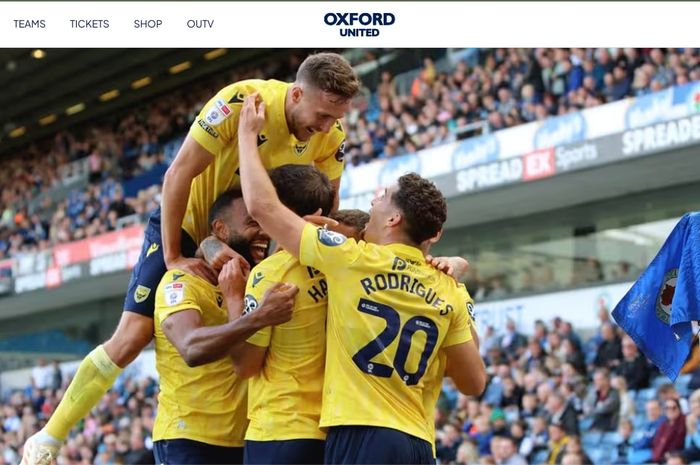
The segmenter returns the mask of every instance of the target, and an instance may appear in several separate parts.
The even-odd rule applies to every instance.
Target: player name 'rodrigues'
[[[445,301],[439,297],[434,289],[426,286],[417,278],[401,273],[379,273],[371,277],[367,277],[360,280],[363,289],[368,296],[375,292],[389,290],[398,290],[421,297],[428,305],[440,310],[440,315],[445,315],[453,310],[452,305],[447,304],[442,308]]]

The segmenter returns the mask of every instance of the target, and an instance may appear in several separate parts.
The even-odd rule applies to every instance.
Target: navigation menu
[[[46,19],[14,19],[14,27],[18,29],[42,29],[46,27]]]
[[[71,28],[84,29],[109,29],[109,19],[69,19]]]

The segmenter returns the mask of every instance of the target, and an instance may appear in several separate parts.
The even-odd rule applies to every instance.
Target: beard
[[[255,266],[256,262],[252,256],[250,242],[243,236],[236,233],[231,233],[226,243],[230,248],[240,255],[247,261],[251,268]]]

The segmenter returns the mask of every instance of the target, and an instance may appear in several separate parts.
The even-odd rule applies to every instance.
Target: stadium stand
[[[695,49],[614,49],[576,49],[484,49],[435,61],[426,57],[422,67],[394,77],[386,70],[364,90],[347,118],[347,169],[379,159],[398,156],[478,134],[567,113],[632,96],[638,96],[678,84],[700,80],[700,56]],[[132,109],[118,120],[56,134],[53,138],[7,158],[7,169],[0,173],[0,259],[107,232],[145,219],[159,201],[157,185],[200,107],[215,90],[229,82],[250,77],[288,78],[295,60],[283,65],[235,71],[228,82],[220,77]],[[620,269],[605,273],[593,258],[580,264],[575,284],[616,280],[625,275],[633,276],[638,270],[629,270],[629,264],[619,263]],[[481,298],[501,298],[517,289],[501,275],[474,278],[470,290]],[[533,273],[525,268],[520,274]]]

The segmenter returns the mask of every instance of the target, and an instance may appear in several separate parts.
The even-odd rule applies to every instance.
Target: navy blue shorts
[[[167,270],[164,259],[161,236],[161,226],[160,207],[150,217],[144,233],[144,241],[139,259],[132,271],[124,303],[124,310],[152,318],[154,314],[155,292],[163,276]],[[181,234],[181,244],[182,256],[193,257],[197,251],[197,246],[193,239],[183,230]]]
[[[161,440],[153,442],[153,447],[156,464],[171,465],[206,465],[243,464],[243,447],[229,447],[217,446],[187,439],[171,439],[169,440]]]
[[[368,426],[338,426],[329,428],[326,440],[325,459],[325,464],[420,464],[431,465],[435,464],[431,444],[424,440],[397,430],[388,428]]]
[[[244,464],[262,464],[287,465],[301,464],[316,465],[324,463],[324,453],[325,441],[313,439],[295,439],[293,440],[265,441],[245,441],[244,450]]]

